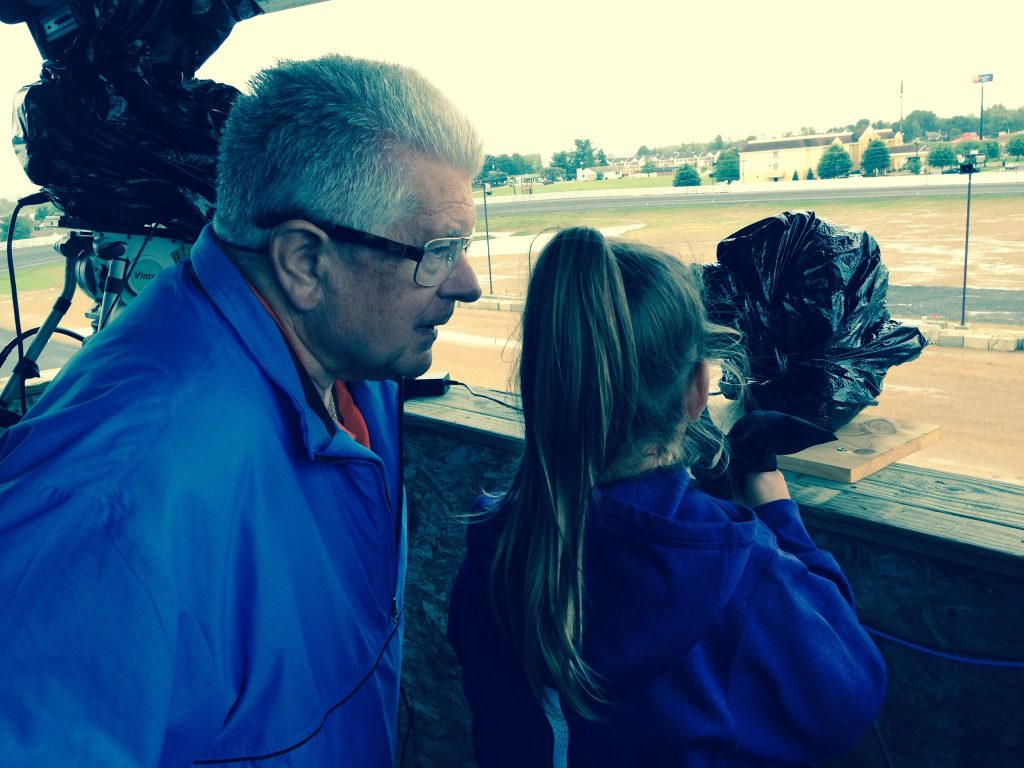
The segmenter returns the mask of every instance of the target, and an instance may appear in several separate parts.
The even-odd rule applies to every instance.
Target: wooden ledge
[[[1015,485],[893,463],[856,482],[847,483],[786,470],[791,490],[809,526],[935,556],[1016,577],[1024,577],[1024,486]],[[405,405],[405,425],[430,430],[461,440],[517,451],[523,437],[519,412],[472,394],[462,388],[452,388],[445,396],[411,401]],[[482,388],[473,390],[515,406],[516,396]]]

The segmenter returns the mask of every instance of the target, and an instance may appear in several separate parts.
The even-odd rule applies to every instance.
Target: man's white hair
[[[260,217],[282,214],[303,214],[313,219],[378,232],[414,210],[417,202],[406,180],[401,158],[406,153],[423,153],[461,170],[469,180],[477,174],[482,162],[482,144],[473,126],[438,89],[411,68],[384,62],[332,55],[308,61],[285,61],[254,76],[250,83],[253,93],[239,97],[231,110],[220,142],[214,231],[226,241],[257,249],[266,245],[270,230],[255,226]]]

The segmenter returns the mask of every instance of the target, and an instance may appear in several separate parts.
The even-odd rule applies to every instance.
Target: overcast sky
[[[968,14],[910,3],[724,2],[719,4],[642,0],[614,4],[558,0],[519,0],[513,3],[390,1],[355,3],[335,0],[243,21],[197,75],[244,88],[250,74],[283,58],[306,58],[332,52],[396,61],[418,68],[472,118],[489,153],[541,153],[546,161],[553,151],[572,147],[575,138],[588,138],[610,155],[632,153],[643,143],[651,147],[723,137],[773,136],[810,126],[822,131],[863,118],[898,120],[902,80],[904,113],[923,108],[944,116],[979,113],[980,89],[970,81],[974,74],[994,73],[994,81],[985,87],[985,105],[1024,106],[1024,1],[1000,0],[979,7],[974,30],[961,32]],[[40,56],[25,24],[0,26],[0,110],[9,110],[15,91],[38,78]],[[0,198],[34,191],[9,149],[0,149]]]

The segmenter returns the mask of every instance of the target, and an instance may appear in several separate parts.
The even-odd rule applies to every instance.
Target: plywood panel
[[[778,463],[781,469],[844,482],[855,482],[940,439],[941,427],[920,422],[891,419],[880,416],[861,414],[836,432],[838,440],[830,443],[814,446],[799,453],[779,458]]]

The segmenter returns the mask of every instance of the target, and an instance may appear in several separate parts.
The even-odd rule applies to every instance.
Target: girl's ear
[[[686,415],[691,420],[698,419],[706,406],[708,401],[710,384],[709,364],[702,359],[696,366],[686,390],[684,404]]]

